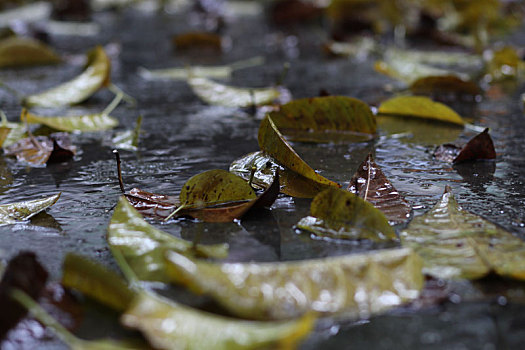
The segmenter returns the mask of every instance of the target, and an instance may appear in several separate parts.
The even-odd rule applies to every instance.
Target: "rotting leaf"
[[[341,187],[340,185],[318,174],[303,160],[299,156],[285,139],[274,123],[271,117],[267,115],[260,124],[258,135],[258,142],[261,150],[275,159],[281,165],[298,174],[300,178],[305,178],[307,182],[316,187],[318,192],[327,187]],[[311,197],[312,191],[303,197]],[[296,194],[301,197],[301,193]]]
[[[0,312],[0,340],[4,338],[8,331],[18,323],[23,318],[26,313],[25,309],[15,301],[11,299],[10,294],[13,289],[19,289],[30,295],[34,298],[38,298],[45,286],[48,276],[47,272],[36,259],[36,255],[32,252],[21,252],[9,261],[4,273],[0,282],[0,308],[3,312]]]
[[[211,105],[218,105],[230,107],[248,107],[269,104],[281,97],[281,91],[279,87],[267,88],[240,88],[218,83],[206,78],[200,77],[192,77],[187,80],[193,91],[201,100]]]
[[[220,35],[214,33],[206,32],[189,32],[177,35],[172,38],[173,43],[177,50],[204,49],[210,49],[219,52],[221,52],[223,48],[223,41]]]
[[[61,61],[60,57],[49,47],[43,43],[33,38],[13,36],[2,40],[0,40],[0,68],[9,67],[15,67],[39,65],[55,64]]]
[[[18,222],[26,220],[46,209],[56,203],[60,196],[60,192],[58,194],[44,198],[35,200],[0,205],[0,225],[14,224]]]
[[[30,137],[22,139],[15,143],[9,146],[4,148],[4,154],[10,156],[16,156],[18,161],[25,162],[33,166],[42,166],[46,164],[63,162],[72,158],[76,153],[76,147],[72,145],[68,133],[54,133],[49,136],[39,136],[35,137],[31,135]]]
[[[355,98],[340,96],[328,96],[322,97],[299,99],[280,106],[278,111],[270,112],[269,116],[279,131],[294,141],[309,142],[325,142],[364,141],[372,139],[376,131],[376,124],[375,117],[367,104]]]
[[[423,259],[424,263],[423,272],[434,277],[447,279],[458,278],[477,279],[492,273],[505,277],[525,280],[525,243],[507,231],[478,216],[468,212],[459,207],[448,185],[441,199],[430,211],[423,215],[414,218],[407,228],[400,233],[402,245],[413,248]]]
[[[389,222],[394,225],[405,222],[409,219],[412,209],[408,203],[398,192],[384,174],[372,158],[370,153],[365,160],[361,163],[349,184],[348,190],[371,203],[385,215]]]
[[[131,308],[122,316],[121,321],[125,326],[140,330],[155,348],[170,349],[205,349],[228,350],[255,349],[292,349],[309,334],[314,324],[315,318],[309,314],[297,320],[274,322],[248,321],[229,318],[208,313],[190,308],[147,293],[140,293]]]
[[[483,160],[490,160],[496,158],[496,153],[492,139],[488,133],[489,129],[487,127],[484,131],[474,137],[462,148],[456,146],[451,144],[445,144],[437,147],[433,154],[436,159],[456,164],[468,161]]]
[[[111,249],[119,249],[128,264],[139,279],[164,282],[168,281],[165,272],[164,254],[168,249],[187,255],[210,258],[225,258],[228,254],[228,244],[209,245],[195,244],[162,231],[147,223],[125,198],[121,197],[111,219],[107,233],[107,240]]]
[[[448,100],[452,99],[461,100],[475,100],[477,96],[482,94],[481,88],[475,83],[469,80],[465,80],[453,75],[448,75],[444,76],[429,76],[418,79],[411,84],[409,88],[414,95],[423,95],[428,96],[442,100]]]
[[[26,96],[23,101],[23,104],[28,107],[36,106],[43,107],[56,107],[76,104],[84,101],[101,88],[110,85],[110,61],[104,50],[100,45],[88,52],[88,62],[86,68],[80,75],[73,79],[60,85],[37,94]]]
[[[432,101],[431,99],[421,96],[400,96],[398,97],[394,97],[386,101],[382,102],[378,109],[378,114],[385,115],[405,116],[412,117],[423,118],[465,126],[465,121],[453,110],[447,106],[441,103]]]
[[[329,188],[319,193],[312,201],[310,211],[310,215],[301,219],[296,225],[297,228],[310,232],[318,236],[345,239],[367,239],[378,242],[382,241],[395,240],[396,236],[394,229],[390,226],[387,219],[383,213],[374,207],[374,205],[364,200],[352,193],[341,189]]]
[[[183,284],[195,292],[209,295],[231,312],[241,317],[255,319],[287,319],[300,316],[313,311],[322,315],[336,315],[347,318],[365,318],[417,298],[424,282],[421,271],[422,261],[411,249],[392,249],[343,256],[301,261],[263,263],[214,263],[196,260],[173,252],[167,252],[169,274],[174,282]]]

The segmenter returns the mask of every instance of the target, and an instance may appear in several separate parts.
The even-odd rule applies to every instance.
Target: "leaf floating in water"
[[[437,147],[433,155],[440,160],[457,164],[468,161],[496,159],[496,153],[492,139],[488,133],[489,129],[487,127],[485,130],[473,138],[462,148],[456,146],[451,144],[445,144]]]
[[[199,293],[204,293],[211,296],[220,304],[239,317],[262,319],[290,319],[313,311],[325,315],[337,315],[354,318],[365,317],[382,312],[418,297],[419,292],[423,285],[423,277],[421,273],[422,260],[409,249],[391,249],[359,254],[303,261],[264,263],[224,263],[220,264],[195,260],[173,252],[167,254],[169,273],[174,282],[180,283]]]
[[[371,203],[367,202],[354,194],[343,190],[342,189],[327,189],[317,195],[313,200],[311,204],[310,215],[300,220],[296,226],[300,229],[310,232],[321,237],[328,237],[346,239],[368,239],[374,241],[387,241],[396,239],[395,231],[389,224],[387,219],[383,213],[374,207]]]
[[[476,279],[485,276],[490,273],[496,273],[500,276],[525,280],[525,244],[522,240],[503,229],[476,215],[470,213],[459,207],[449,187],[447,187],[440,201],[426,214],[414,218],[407,228],[400,235],[402,245],[413,248],[424,260],[424,272],[437,278],[459,278]]]
[[[107,233],[107,240],[111,249],[119,249],[128,264],[139,279],[166,282],[164,254],[168,249],[187,255],[202,257],[225,258],[228,254],[228,244],[206,245],[194,244],[162,231],[147,223],[123,196],[117,205],[110,222]]]
[[[223,317],[187,307],[146,293],[141,293],[127,312],[122,316],[121,321],[125,326],[140,330],[145,336],[153,347],[161,349],[212,349],[216,350],[267,349],[292,349],[309,334],[313,326],[315,319],[308,315],[297,320],[276,322],[246,321]]]
[[[370,153],[365,160],[358,168],[350,182],[348,190],[374,205],[377,209],[381,210],[391,224],[397,224],[405,222],[409,219],[412,209],[405,199],[401,196],[384,174],[372,158]]]
[[[270,116],[268,116],[263,119],[259,128],[258,137],[259,146],[261,150],[275,159],[279,164],[297,174],[299,181],[308,183],[310,188],[314,187],[312,191],[304,192],[300,190],[291,194],[300,197],[312,197],[319,192],[328,187],[340,187],[340,185],[316,173],[293,149],[278,129]],[[283,188],[281,192],[288,193],[287,188]]]
[[[88,53],[88,63],[84,71],[80,75],[73,79],[56,87],[50,89],[37,94],[27,96],[23,101],[24,106],[56,107],[76,104],[84,101],[101,88],[110,85],[110,61],[103,48],[98,46]]]
[[[211,105],[218,105],[230,107],[248,107],[269,104],[281,97],[281,92],[279,88],[242,88],[234,87],[218,83],[206,78],[198,77],[188,79],[188,82],[195,94],[203,101]]]
[[[41,166],[46,164],[63,162],[72,158],[76,153],[76,147],[72,145],[68,133],[52,133],[49,137],[45,136],[29,137],[21,140],[9,146],[4,148],[5,155],[16,156],[18,161],[25,162],[33,166]]]
[[[58,194],[48,197],[41,199],[29,201],[0,205],[0,225],[14,224],[18,222],[26,220],[46,209],[56,203],[60,196],[60,192]]]
[[[412,83],[409,88],[414,95],[423,95],[442,100],[449,100],[452,96],[457,100],[475,100],[476,97],[482,94],[481,88],[475,83],[469,80],[465,80],[453,75],[448,75],[446,76],[429,76],[420,78]]]
[[[23,110],[22,114],[26,113],[25,120],[31,124],[42,124],[56,130],[71,132],[76,131],[86,132],[107,130],[116,127],[119,121],[105,113],[100,113],[77,116],[41,116],[33,114],[30,112],[24,112]]]
[[[220,35],[214,33],[206,32],[187,32],[173,37],[173,43],[177,50],[209,49],[214,50],[220,52],[223,48],[223,41]]]
[[[59,63],[61,60],[59,56],[49,47],[43,43],[35,39],[24,37],[13,36],[2,40],[0,40],[0,68],[7,67],[15,67],[41,65],[54,64]]]
[[[118,133],[113,137],[112,142],[116,148],[121,149],[133,151],[137,151],[140,137],[142,121],[142,114],[137,119],[135,127],[133,130],[127,130],[123,132]]]
[[[441,103],[432,101],[432,100],[426,97],[418,96],[401,96],[399,97],[395,97],[381,103],[378,109],[378,114],[386,115],[403,116],[423,118],[461,125],[465,124],[464,120],[453,110],[447,106]]]
[[[369,140],[374,137],[376,130],[376,120],[369,107],[366,103],[354,98],[339,96],[322,97],[299,99],[280,106],[278,111],[268,113],[271,119],[279,131],[294,141],[311,142],[346,142]]]

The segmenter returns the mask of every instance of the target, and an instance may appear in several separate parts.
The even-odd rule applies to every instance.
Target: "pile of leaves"
[[[257,141],[260,149],[233,161],[227,170],[214,168],[189,178],[176,194],[152,193],[138,187],[126,192],[120,171],[120,157],[116,151],[119,184],[122,192],[107,227],[107,243],[120,270],[120,274],[72,252],[63,261],[61,283],[47,282],[47,273],[33,253],[24,251],[7,262],[0,281],[0,309],[10,311],[0,314],[0,340],[23,325],[27,311],[72,348],[123,349],[142,348],[169,349],[177,348],[210,349],[295,348],[312,330],[318,317],[328,316],[343,320],[367,318],[408,303],[416,304],[435,279],[479,279],[490,274],[521,281],[525,278],[525,243],[504,229],[459,207],[448,185],[437,204],[424,215],[413,218],[412,207],[369,154],[345,186],[323,176],[304,161],[293,146],[298,143],[341,143],[376,142],[381,134],[413,132],[411,124],[420,120],[457,129],[482,131],[462,147],[448,144],[438,146],[428,159],[454,165],[467,162],[495,162],[497,155],[488,128],[471,125],[445,102],[469,100],[475,102],[497,81],[520,78],[523,66],[518,48],[488,46],[487,35],[508,29],[517,13],[507,12],[514,2],[423,1],[411,9],[417,16],[408,16],[409,1],[333,1],[325,8],[299,1],[277,2],[269,11],[277,25],[300,24],[325,15],[331,22],[331,40],[324,46],[332,55],[377,55],[376,70],[400,81],[395,95],[373,106],[354,97],[327,95],[294,100],[282,81],[268,88],[233,87],[215,80],[230,78],[233,71],[265,63],[260,56],[223,66],[191,66],[159,70],[139,69],[138,75],[147,80],[182,79],[204,103],[252,110],[260,119]],[[87,65],[78,76],[53,88],[20,97],[21,122],[9,122],[4,114],[0,130],[0,143],[5,154],[33,167],[73,160],[77,151],[69,133],[100,132],[116,127],[119,121],[110,115],[123,98],[132,99],[111,83],[111,61],[102,45],[87,52]],[[297,233],[334,240],[389,242],[394,248],[329,258],[291,262],[249,263],[224,262],[229,250],[228,244],[207,245],[183,240],[159,229],[155,220],[171,225],[197,221],[225,223],[240,220],[270,208],[278,198],[287,196],[312,199],[309,215],[296,222]],[[75,321],[77,301],[65,291],[63,300],[51,304],[48,293],[54,288],[74,290],[117,312],[122,326],[139,331],[142,336],[131,341],[81,340],[71,332],[79,322],[64,324],[66,317],[53,318],[58,308]],[[47,64],[60,64],[61,58],[50,46],[33,38],[11,35],[0,41],[0,69]],[[171,284],[211,297],[229,316],[202,311],[162,296],[147,282]],[[379,44],[381,35],[404,28],[408,40],[418,40],[422,35],[464,49],[454,53],[407,50]],[[0,225],[13,225],[27,221],[59,200],[60,193],[46,198],[0,205]],[[220,53],[227,45],[219,34],[191,32],[178,34],[172,41],[177,51],[192,50]],[[54,111],[86,101],[103,88],[116,92],[116,97],[102,112],[86,115],[54,115]],[[136,151],[139,147],[141,116],[135,127],[114,135],[114,148]],[[38,106],[54,110],[48,115],[37,115],[30,110]],[[42,135],[32,125],[45,126],[53,132]],[[198,2],[204,15],[221,17]],[[360,36],[364,31],[372,34],[367,38]]]

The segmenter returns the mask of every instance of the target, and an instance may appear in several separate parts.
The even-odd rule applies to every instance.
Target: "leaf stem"
[[[108,89],[116,95],[117,95],[121,94],[123,99],[128,103],[135,107],[136,103],[136,99],[126,93],[117,86],[115,84],[111,83],[108,87]]]
[[[118,105],[123,98],[124,96],[122,92],[119,92],[118,94],[117,92],[115,97],[107,107],[103,110],[102,115],[109,115]]]
[[[185,205],[181,205],[178,207],[168,215],[169,216],[164,219],[164,222],[168,221],[170,219],[180,211],[186,208],[187,206]]]
[[[142,120],[143,119],[142,115],[139,115],[138,119],[137,117],[136,125],[133,132],[133,136],[131,144],[133,146],[136,148],[138,148],[139,141],[141,128]]]
[[[114,149],[113,152],[113,154],[115,154],[117,165],[117,169],[119,185],[122,193],[125,194],[125,190],[123,181],[122,177],[121,166],[121,161],[120,156],[118,150]]]

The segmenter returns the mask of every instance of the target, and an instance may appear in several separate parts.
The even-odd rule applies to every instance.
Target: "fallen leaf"
[[[278,111],[270,112],[269,116],[279,131],[294,141],[309,142],[323,142],[366,141],[372,139],[376,131],[376,124],[375,117],[367,104],[355,98],[340,96],[328,96],[322,97],[299,99],[280,106]]]
[[[436,159],[457,164],[463,162],[479,160],[488,160],[496,158],[496,153],[492,139],[488,133],[489,129],[487,127],[484,131],[474,137],[462,148],[456,146],[451,144],[445,144],[437,147],[433,154]]]
[[[195,260],[173,252],[167,252],[168,271],[174,282],[179,283],[198,293],[204,293],[212,297],[229,311],[241,317],[255,319],[287,319],[300,316],[313,311],[323,316],[336,315],[348,318],[365,318],[417,298],[424,282],[421,272],[422,260],[409,249],[392,249],[351,255],[301,261],[262,263],[215,263]]]
[[[188,78],[188,83],[191,87],[194,93],[203,101],[211,105],[218,105],[230,107],[248,107],[269,104],[280,98],[281,92],[279,88],[242,88],[234,87],[218,83],[206,78],[200,77]]]
[[[36,106],[43,107],[55,107],[73,105],[84,101],[101,88],[110,85],[110,61],[104,50],[100,45],[88,52],[88,63],[84,71],[77,77],[65,83],[37,94],[26,96],[23,101],[23,104],[28,107]]]
[[[111,249],[117,249],[122,253],[127,263],[139,279],[164,282],[168,281],[165,272],[164,252],[171,250],[187,255],[210,258],[225,258],[228,254],[228,244],[209,245],[195,244],[162,231],[147,223],[125,198],[121,197],[111,219],[107,233],[107,240]]]
[[[0,225],[14,224],[18,222],[26,220],[46,209],[56,203],[60,196],[60,192],[58,194],[44,198],[35,200],[0,205]]]
[[[389,224],[387,219],[383,213],[377,209],[370,203],[362,199],[353,193],[339,189],[331,188],[319,193],[312,201],[310,211],[310,215],[301,219],[296,225],[297,228],[310,232],[318,236],[345,239],[368,239],[374,241],[383,241],[394,240],[397,238],[394,230]]]
[[[401,96],[399,97],[395,97],[381,103],[378,109],[378,114],[387,115],[405,116],[423,118],[460,125],[464,126],[465,122],[456,112],[447,106],[441,103],[432,101],[431,99],[421,96]]]
[[[23,116],[25,112],[25,120],[30,124],[42,124],[56,130],[71,132],[76,131],[88,132],[93,131],[100,131],[110,129],[116,127],[119,121],[103,112],[101,113],[90,114],[78,116],[39,116],[27,111],[21,111]]]
[[[447,187],[440,201],[426,214],[414,218],[407,228],[400,233],[402,245],[413,249],[423,258],[424,264],[423,272],[434,277],[444,279],[457,278],[478,279],[493,272],[504,277],[525,280],[525,245],[523,241],[509,232],[476,215],[468,212],[459,207],[449,187]]]
[[[7,138],[8,134],[10,133],[11,129],[8,127],[1,126],[0,129],[0,147],[1,147]]]
[[[133,130],[128,130],[118,133],[113,137],[112,142],[114,146],[118,149],[123,149],[133,151],[137,151],[140,137],[142,121],[142,114],[137,119],[135,127]]]
[[[173,36],[172,41],[177,50],[204,49],[210,49],[216,51],[221,52],[223,48],[223,41],[220,35],[214,33],[206,32],[189,32],[181,34]]]
[[[18,161],[25,162],[33,166],[41,166],[46,164],[63,162],[72,158],[76,153],[76,147],[72,145],[68,133],[52,133],[49,137],[45,136],[29,137],[21,140],[7,147],[4,147],[4,154],[10,156],[16,156]]]
[[[313,3],[301,1],[302,0],[285,0],[283,1],[279,1],[273,2],[269,10],[270,15],[274,23],[281,25],[287,25],[301,23],[320,17],[322,14],[322,8]]]
[[[124,194],[131,205],[142,215],[150,217],[155,217],[163,219],[169,216],[171,212],[172,212],[180,206],[178,196],[172,196],[161,194],[147,192],[134,187],[127,193]]]
[[[414,95],[423,95],[438,99],[442,101],[447,100],[475,100],[477,96],[481,96],[482,92],[481,88],[475,83],[469,80],[465,80],[453,75],[448,75],[446,76],[430,76],[419,78],[411,84],[409,88]]]
[[[297,174],[300,179],[304,178],[305,181],[316,187],[318,192],[327,187],[340,187],[340,185],[318,174],[303,160],[299,156],[285,139],[274,123],[271,117],[267,115],[260,124],[258,135],[259,146],[261,150],[275,159],[281,165]],[[317,193],[296,193],[301,197],[311,197],[311,195]]]
[[[359,60],[363,60],[367,58],[374,50],[377,50],[377,45],[374,39],[367,37],[359,37],[351,42],[345,42],[331,41],[323,45],[324,50],[328,53],[335,56],[339,56],[355,58]]]
[[[13,289],[17,289],[22,290],[34,298],[38,298],[45,286],[48,276],[47,272],[36,259],[36,255],[32,252],[23,251],[11,259],[7,266],[0,282],[0,308],[2,311],[0,314],[0,340],[4,338],[8,331],[13,327],[25,316],[26,312],[25,308],[10,298],[10,294]]]
[[[492,82],[502,81],[502,80],[515,78],[520,74],[518,74],[523,65],[522,61],[517,52],[516,49],[510,46],[505,46],[499,49],[490,52],[492,58],[488,61],[487,68],[487,74]]]
[[[398,192],[384,174],[372,158],[370,153],[365,160],[361,163],[349,184],[348,191],[357,195],[367,201],[371,203],[385,215],[389,222],[394,225],[406,222],[410,217],[412,209],[408,203]]]
[[[59,56],[47,45],[33,38],[25,37],[12,36],[0,41],[0,68],[9,67],[15,67],[39,65],[54,64],[59,63],[61,60]]]

